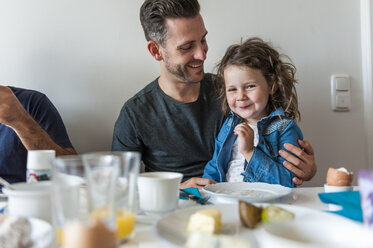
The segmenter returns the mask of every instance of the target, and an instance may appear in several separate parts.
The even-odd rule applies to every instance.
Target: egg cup
[[[324,184],[324,189],[325,193],[341,192],[352,191],[353,191],[353,186],[333,186],[326,184]],[[338,211],[342,209],[343,208],[339,205],[332,204],[328,204],[330,212],[331,211]]]

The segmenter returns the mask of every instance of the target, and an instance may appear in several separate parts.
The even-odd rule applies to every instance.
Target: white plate
[[[291,188],[285,187],[281,185],[256,182],[256,183],[243,182],[239,182],[231,183],[226,182],[226,183],[209,184],[202,189],[203,192],[211,196],[211,201],[214,203],[237,203],[237,200],[240,199],[250,202],[263,202],[273,200],[282,197],[291,193]]]
[[[47,248],[51,246],[54,241],[55,235],[53,227],[48,223],[42,220],[34,218],[28,218],[30,222],[31,226],[31,239],[33,242],[33,246],[30,248]]]
[[[369,248],[373,247],[373,231],[363,227],[362,225],[344,218],[333,218],[333,220],[327,218],[323,219],[319,218],[315,219],[310,217],[299,220],[293,222],[279,223],[264,226],[263,229],[261,243],[263,247],[272,247],[295,248],[301,247],[314,248],[328,248],[332,247],[345,248]]]
[[[253,248],[276,247],[282,247],[287,248],[294,247],[346,247],[340,244],[351,245],[348,247],[373,247],[373,232],[364,228],[363,225],[338,215],[290,205],[274,204],[294,213],[295,217],[293,221],[264,226],[260,226],[253,230],[243,227],[239,221],[238,204],[223,204],[221,205],[214,205],[200,206],[178,210],[159,219],[154,226],[154,230],[158,238],[174,246],[178,247],[183,246],[187,239],[187,233],[186,229],[190,216],[198,210],[205,208],[218,208],[222,214],[223,227],[220,233],[223,234],[233,235],[238,238],[249,240],[252,244]],[[269,204],[255,204],[264,206]]]
[[[184,245],[187,239],[187,226],[190,216],[197,211],[201,209],[208,208],[216,208],[220,210],[222,214],[222,220],[223,226],[220,233],[223,234],[233,235],[241,233],[246,233],[245,239],[253,240],[250,230],[245,228],[240,224],[238,212],[238,208],[237,204],[225,204],[223,205],[211,205],[197,206],[178,210],[174,212],[163,217],[157,221],[154,227],[155,232],[157,237],[169,244],[179,247]]]

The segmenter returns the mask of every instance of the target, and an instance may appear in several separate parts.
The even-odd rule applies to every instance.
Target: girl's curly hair
[[[222,100],[222,109],[227,116],[230,110],[227,102],[225,85],[224,80],[224,71],[226,67],[231,65],[240,66],[244,66],[260,70],[270,87],[274,93],[269,96],[269,99],[266,110],[268,114],[282,106],[286,116],[295,120],[300,120],[300,113],[298,109],[298,103],[297,94],[295,86],[297,82],[295,78],[296,67],[291,62],[290,58],[286,55],[280,54],[268,43],[259,38],[255,37],[249,39],[242,43],[233,45],[228,48],[224,56],[218,65],[218,74],[219,94]],[[289,61],[288,63],[282,60],[283,58]]]

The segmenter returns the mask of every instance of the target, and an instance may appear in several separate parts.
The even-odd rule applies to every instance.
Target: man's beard
[[[202,80],[200,79],[195,79],[189,72],[187,68],[187,65],[183,67],[183,66],[175,64],[171,64],[167,58],[166,60],[164,60],[166,68],[169,72],[170,73],[175,76],[182,81],[186,83],[193,84],[198,83]],[[199,73],[198,71],[198,75],[204,75],[204,71],[202,67],[202,69]]]

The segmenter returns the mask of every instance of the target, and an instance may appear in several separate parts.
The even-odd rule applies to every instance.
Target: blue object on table
[[[182,189],[186,192],[190,194],[192,194],[200,198],[201,198],[201,195],[198,188],[192,187],[188,188]],[[186,201],[187,197],[183,196],[183,194],[181,191],[180,193],[180,197],[178,198],[183,199],[185,199]]]
[[[336,211],[329,211],[329,212],[341,215],[348,218],[359,222],[363,222],[363,218],[361,206],[360,196],[360,192],[358,191],[346,191],[344,192],[323,193],[319,193],[318,195],[320,199],[323,203],[339,205],[342,207],[342,210]]]

